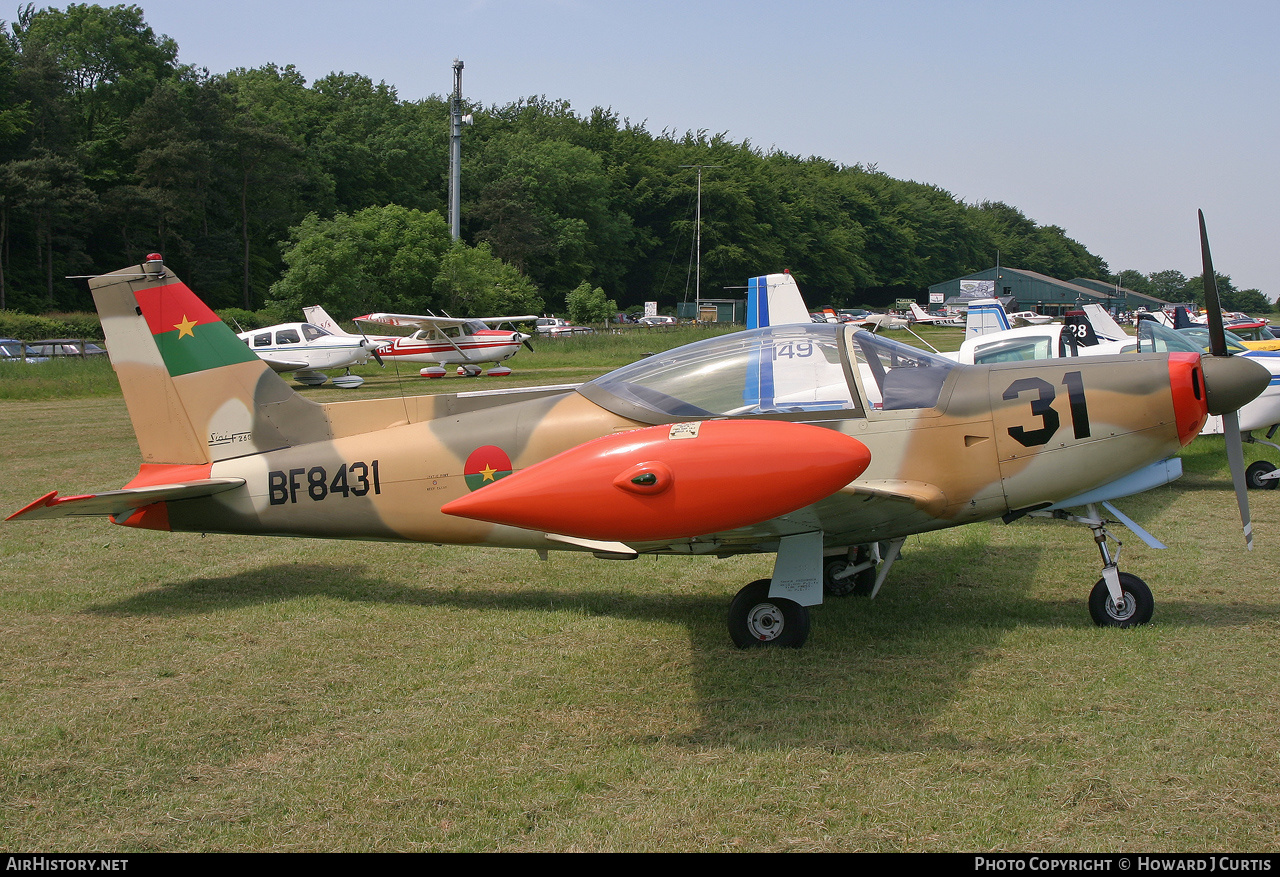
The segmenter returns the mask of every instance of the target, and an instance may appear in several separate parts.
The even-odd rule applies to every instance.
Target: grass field
[[[912,539],[877,599],[844,598],[815,609],[811,641],[802,651],[739,652],[730,645],[723,623],[729,598],[745,582],[768,575],[772,558],[596,560],[575,555],[439,547],[152,533],[91,521],[0,524],[0,847],[12,851],[276,850],[663,851],[1272,851],[1280,837],[1280,602],[1275,568],[1280,537],[1280,491],[1251,492],[1258,548],[1244,552],[1219,439],[1199,438],[1185,453],[1182,480],[1119,504],[1171,547],[1157,552],[1123,531],[1122,567],[1147,579],[1157,598],[1154,624],[1130,631],[1094,628],[1084,603],[1100,567],[1087,529],[1038,520],[975,525]],[[83,391],[78,397],[0,401],[0,441],[9,474],[0,487],[0,508],[7,514],[54,487],[68,494],[118,487],[137,471],[138,454],[122,401],[110,392]],[[580,379],[572,362],[547,366],[541,346],[512,360],[519,377],[550,383]],[[458,389],[461,380],[415,381],[414,387]]]

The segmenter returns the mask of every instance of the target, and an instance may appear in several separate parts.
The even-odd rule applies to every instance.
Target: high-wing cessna
[[[734,644],[799,647],[809,636],[809,609],[829,593],[879,590],[906,536],[973,522],[1038,513],[1083,522],[1091,529],[1104,563],[1089,599],[1091,614],[1099,625],[1128,626],[1150,620],[1154,598],[1139,577],[1120,572],[1093,504],[1170,480],[1177,472],[1165,461],[1196,435],[1208,414],[1234,411],[1266,386],[1267,373],[1242,357],[1174,353],[1069,360],[966,366],[846,324],[779,325],[723,335],[649,357],[575,388],[544,388],[320,403],[302,398],[247,349],[155,255],[142,264],[89,281],[143,455],[140,473],[120,491],[63,497],[52,491],[10,516],[11,521],[102,514],[125,526],[163,530],[382,540],[592,552],[602,557],[776,553],[773,576],[745,586],[731,602],[728,627]]]
[[[434,378],[445,377],[447,364],[458,364],[457,374],[478,377],[484,364],[494,364],[484,373],[491,376],[503,376],[511,373],[510,368],[499,364],[515,355],[522,345],[533,349],[529,343],[530,335],[518,331],[490,328],[496,324],[534,321],[536,317],[531,315],[477,318],[455,318],[447,316],[374,313],[355,318],[357,323],[369,322],[395,326],[416,328],[411,335],[386,338],[377,351],[384,360],[436,364],[419,370],[422,376]]]
[[[270,368],[279,373],[293,373],[295,379],[301,383],[313,386],[324,384],[329,378],[322,372],[333,369],[346,369],[345,374],[332,379],[335,385],[345,388],[355,388],[364,383],[363,377],[349,373],[350,366],[363,364],[376,354],[368,339],[345,334],[335,334],[327,329],[310,322],[282,324],[242,333],[237,336]]]

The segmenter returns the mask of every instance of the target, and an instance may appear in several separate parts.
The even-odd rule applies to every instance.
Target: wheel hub
[[[784,619],[783,614],[777,606],[771,603],[761,603],[752,608],[747,617],[747,627],[753,637],[762,642],[769,642],[781,635],[784,627]]]
[[[1136,602],[1125,593],[1118,603],[1109,597],[1106,603],[1106,608],[1109,615],[1119,621],[1123,621],[1128,619],[1134,614]]]

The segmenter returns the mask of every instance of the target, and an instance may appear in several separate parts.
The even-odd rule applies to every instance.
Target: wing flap
[[[6,520],[38,520],[71,516],[121,515],[160,501],[172,501],[210,496],[244,485],[244,478],[212,478],[192,481],[116,490],[97,494],[59,497],[56,490],[49,493],[9,516]]]

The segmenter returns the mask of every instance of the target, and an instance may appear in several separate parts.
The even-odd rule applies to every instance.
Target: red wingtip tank
[[[638,542],[665,540],[725,531],[781,516],[823,499],[858,477],[870,463],[871,453],[860,441],[831,429],[781,421],[709,421],[642,428],[593,440],[536,464],[444,505],[441,510],[448,514],[580,538]]]

